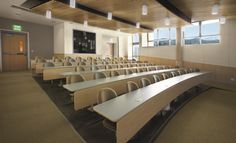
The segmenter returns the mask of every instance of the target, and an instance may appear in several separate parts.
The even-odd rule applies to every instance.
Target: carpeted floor
[[[48,97],[46,93],[39,86],[32,77],[31,73],[27,71],[28,72],[18,72],[0,73],[0,143],[67,143],[65,142],[74,143],[79,143],[84,142],[78,133],[74,130],[69,122],[65,118],[58,109]]]
[[[101,121],[102,117],[93,112],[86,110],[75,112],[73,108],[73,104],[69,104],[70,100],[69,93],[61,87],[58,87],[56,83],[44,82],[41,77],[36,77],[34,81],[30,72],[18,72],[14,73],[0,73],[0,143],[63,143],[67,142],[72,143],[78,143],[84,140],[90,143],[110,143],[115,142],[115,134],[103,127]],[[187,93],[187,97],[194,97],[194,98],[187,98],[184,96],[177,102],[174,105],[176,109],[181,107],[181,103],[185,101],[192,100],[177,112],[175,117],[173,112],[168,112],[166,116],[157,115],[132,139],[128,142],[133,143],[146,143],[150,142],[167,143],[193,143],[198,142],[205,143],[218,143],[222,142],[231,143],[235,142],[236,138],[236,96],[235,92],[213,88],[206,91],[202,89],[199,93],[205,91],[200,96],[195,97],[198,94],[193,92]],[[164,124],[170,119],[166,126],[161,126]]]
[[[210,89],[199,96],[195,98],[190,102],[185,105],[167,125],[158,137],[153,141],[156,143],[236,143],[236,91],[230,91],[219,89]]]

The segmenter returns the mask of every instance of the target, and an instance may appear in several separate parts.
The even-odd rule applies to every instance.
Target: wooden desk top
[[[128,75],[123,75],[112,77],[104,78],[100,79],[92,80],[81,82],[69,84],[63,85],[64,88],[71,92],[73,92],[83,89],[99,85],[104,84],[110,83],[112,82],[119,81],[131,78],[142,76],[156,74],[164,72],[168,72],[177,70],[179,69],[164,69],[166,70],[161,70],[145,72],[139,73],[135,73]]]
[[[204,72],[198,72],[194,73],[191,73],[178,76],[171,78],[155,83],[143,88],[141,88],[132,92],[122,95],[110,100],[98,105],[94,106],[94,111],[95,111],[106,118],[110,120],[110,121],[117,122],[123,117],[130,112],[145,102],[149,100],[153,97],[158,95],[159,94],[180,83],[187,80],[191,80],[191,78],[197,77],[202,75],[209,74],[210,73]]]

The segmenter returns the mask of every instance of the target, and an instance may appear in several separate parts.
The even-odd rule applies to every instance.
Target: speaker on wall
[[[96,33],[89,32],[76,30],[73,30],[73,52],[76,53],[84,53],[95,54],[96,52]]]

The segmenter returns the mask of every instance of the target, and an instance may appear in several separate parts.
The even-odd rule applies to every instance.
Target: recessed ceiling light
[[[140,23],[138,21],[136,24],[136,28],[140,28]]]
[[[219,12],[219,5],[218,4],[214,4],[212,8],[212,15],[217,15]]]
[[[46,17],[47,19],[51,19],[52,18],[52,14],[51,10],[47,10],[46,13]]]
[[[170,24],[170,18],[168,17],[167,16],[164,20],[165,25],[169,26]]]
[[[70,6],[71,8],[75,8],[76,6],[76,0],[70,0]]]
[[[107,18],[108,20],[112,20],[112,13],[110,12],[108,12]]]
[[[226,18],[223,16],[222,15],[219,19],[220,24],[225,24],[226,22]]]
[[[87,27],[88,25],[88,21],[86,20],[84,20],[84,27]]]
[[[142,15],[147,15],[148,13],[148,6],[145,4],[143,4],[142,7]]]

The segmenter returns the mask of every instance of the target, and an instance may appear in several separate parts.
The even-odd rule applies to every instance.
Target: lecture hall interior
[[[0,143],[236,143],[236,20],[236,0],[231,0],[0,0]]]

